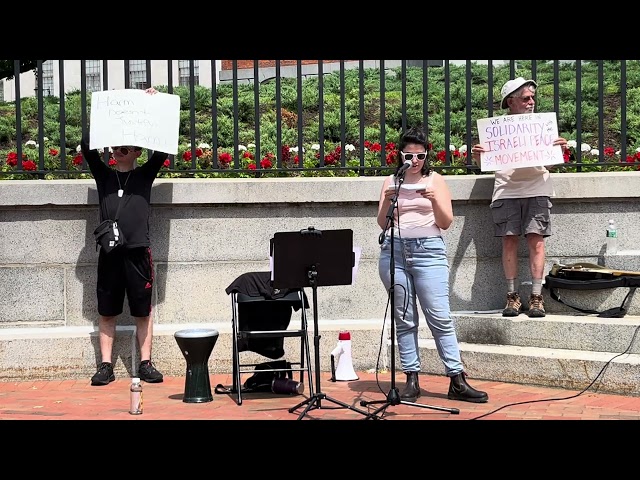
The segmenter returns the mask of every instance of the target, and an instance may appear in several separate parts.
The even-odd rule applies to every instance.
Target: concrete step
[[[580,350],[599,352],[621,352],[630,349],[628,353],[640,354],[640,340],[630,343],[640,325],[640,316],[628,315],[622,318],[602,318],[592,315],[549,314],[541,318],[530,318],[524,314],[514,317],[502,317],[501,313],[454,312],[453,316],[455,321],[458,338],[460,342],[494,345],[505,345]]]
[[[566,349],[525,346],[477,344],[460,342],[461,356],[470,380],[477,379],[555,387],[579,390],[592,386],[592,391],[603,392],[635,396],[640,395],[640,354],[632,354],[620,352],[597,352],[586,350]],[[438,356],[433,339],[422,339],[419,341],[422,372],[434,374],[442,374],[442,364]]]
[[[471,378],[566,388],[581,390],[591,385],[602,392],[640,396],[640,340],[636,337],[640,326],[640,316],[627,316],[621,319],[611,319],[586,316],[548,314],[545,318],[531,319],[524,315],[514,318],[502,317],[498,312],[454,312],[464,366]],[[32,379],[90,379],[99,360],[98,333],[94,326],[80,327],[0,328],[0,381]],[[320,320],[318,336],[320,371],[329,373],[331,352],[337,345],[339,331],[348,330],[351,334],[352,363],[356,371],[390,368],[390,326],[379,319],[366,320]],[[157,324],[154,328],[153,361],[165,375],[185,375],[185,360],[174,338],[175,331],[190,328],[216,328],[220,334],[209,361],[210,373],[230,373],[232,369],[231,321],[205,324]],[[135,340],[135,327],[118,325],[114,351],[114,364],[116,377],[134,376],[139,357]],[[443,375],[443,367],[425,322],[421,318],[420,337],[420,351],[423,373]],[[285,359],[294,361],[300,349],[300,338],[285,338]],[[242,352],[242,361],[264,362],[270,359],[250,352]],[[309,342],[315,371],[315,359],[313,321],[309,318]],[[299,328],[299,321],[293,317],[289,328]],[[395,355],[396,371],[401,372],[397,351]]]

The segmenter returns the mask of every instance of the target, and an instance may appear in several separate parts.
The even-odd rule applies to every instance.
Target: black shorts
[[[117,316],[123,312],[124,298],[126,292],[131,315],[135,317],[145,317],[150,315],[151,311],[153,283],[154,279],[151,250],[148,246],[139,248],[125,249],[120,252],[115,251],[108,254],[100,250],[98,262],[98,271],[97,290],[98,312],[101,316]]]

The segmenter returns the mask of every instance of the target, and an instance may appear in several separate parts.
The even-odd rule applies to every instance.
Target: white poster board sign
[[[90,148],[94,149],[118,146],[137,146],[159,151],[169,154],[177,154],[180,113],[180,99],[178,95],[161,93],[150,94],[138,89],[113,90],[92,92],[90,120]]]
[[[480,144],[487,150],[481,154],[481,171],[489,171],[558,164],[564,163],[563,155],[561,146],[553,146],[553,142],[558,138],[558,132],[556,116],[554,112],[542,113],[518,114],[479,119],[477,123]]]

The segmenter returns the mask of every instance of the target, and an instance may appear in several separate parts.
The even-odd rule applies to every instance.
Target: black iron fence
[[[274,61],[267,79],[263,74],[265,68],[258,60],[240,69],[238,60],[231,61],[231,79],[222,83],[215,59],[211,61],[210,85],[199,84],[204,77],[196,72],[202,61],[190,60],[188,80],[173,85],[173,61],[167,59],[162,80],[157,80],[150,60],[143,61],[145,69],[132,72],[130,60],[123,60],[124,88],[155,88],[160,91],[180,95],[181,103],[178,155],[169,155],[160,175],[168,177],[359,176],[388,174],[396,159],[396,140],[409,126],[422,125],[428,133],[432,167],[446,174],[476,174],[482,172],[470,161],[470,147],[478,141],[476,119],[505,114],[500,108],[500,88],[508,79],[520,76],[537,81],[536,112],[556,112],[559,134],[571,142],[563,164],[552,167],[557,172],[640,170],[640,61],[579,60],[439,61],[428,60],[376,61],[315,61],[309,74],[309,61],[298,60],[284,70],[282,61]],[[0,102],[0,179],[48,178],[84,178],[90,174],[77,146],[88,127],[93,73],[88,74],[85,59],[80,62],[80,88],[71,90],[65,87],[65,61],[58,61],[58,89],[43,84],[43,60],[36,61],[36,96],[22,96],[19,60],[15,60],[13,85],[15,102]],[[101,61],[101,90],[110,90],[110,60]],[[108,150],[102,153],[106,164],[113,161]]]

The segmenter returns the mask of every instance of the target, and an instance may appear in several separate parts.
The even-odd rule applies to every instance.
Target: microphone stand
[[[390,230],[390,286],[389,290],[390,304],[390,309],[392,313],[392,317],[390,334],[391,338],[391,386],[386,398],[386,400],[370,401],[361,401],[359,405],[364,406],[382,403],[382,406],[371,412],[364,419],[380,419],[388,407],[403,404],[418,407],[444,411],[454,414],[459,414],[459,409],[434,406],[401,400],[395,381],[395,300],[395,276],[394,227],[394,212],[397,208],[397,202],[401,186],[404,182],[405,170],[398,174],[395,193],[392,199],[386,216],[387,220],[385,227],[379,237],[379,244],[383,243],[386,231]]]

